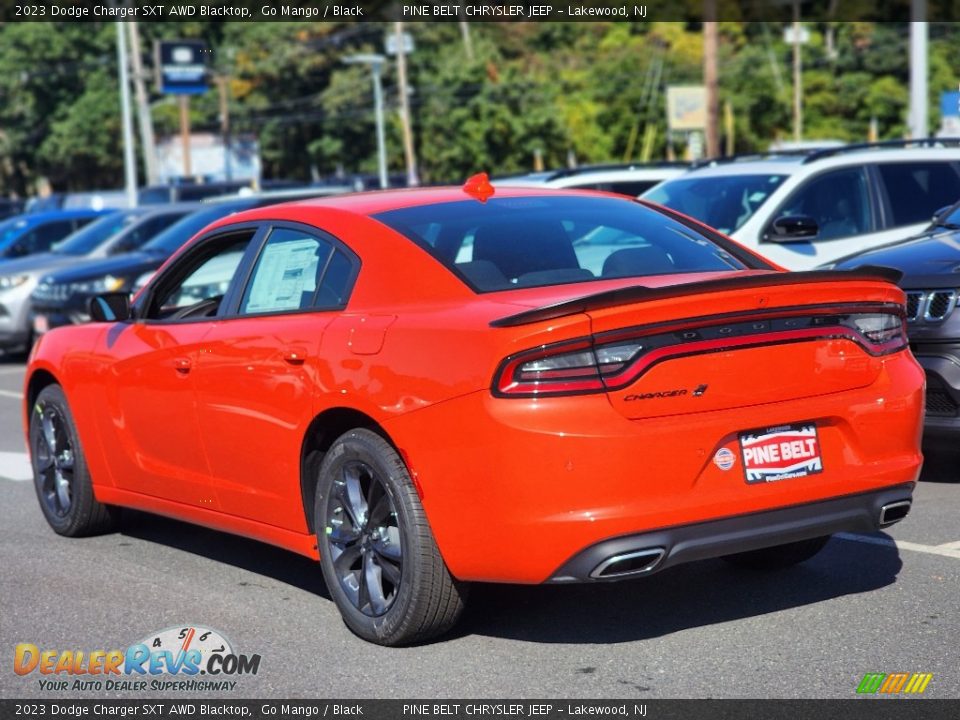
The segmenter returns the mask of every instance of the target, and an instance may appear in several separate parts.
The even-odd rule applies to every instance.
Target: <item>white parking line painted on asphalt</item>
[[[0,368],[0,375],[5,375],[22,374],[25,372],[25,368],[21,367],[11,367],[7,368]]]
[[[846,533],[837,533],[833,537],[844,540],[894,547],[899,549],[941,556],[960,560],[960,548],[955,549],[948,547],[927,545],[900,540],[894,540],[887,538]]]
[[[960,550],[960,541],[954,542],[946,543],[936,546],[943,549]]]
[[[22,393],[13,391],[4,390],[0,389],[0,397],[9,397],[7,398],[22,400],[23,398]]]
[[[32,480],[33,476],[33,472],[28,453],[23,452],[0,452],[0,479],[19,481],[25,481]]]

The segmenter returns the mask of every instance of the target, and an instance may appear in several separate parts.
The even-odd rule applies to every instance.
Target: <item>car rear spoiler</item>
[[[852,270],[822,270],[791,272],[787,273],[774,271],[764,274],[729,277],[655,288],[640,285],[606,291],[528,310],[491,321],[490,326],[496,328],[513,327],[619,305],[718,291],[769,287],[773,286],[838,281],[882,281],[896,284],[904,274],[900,270],[881,266],[862,266]]]

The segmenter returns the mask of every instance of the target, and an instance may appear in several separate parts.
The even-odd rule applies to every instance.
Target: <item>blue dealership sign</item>
[[[947,92],[942,92],[940,98],[940,111],[942,117],[960,116],[960,92],[956,91],[951,91]]]
[[[177,41],[158,41],[156,51],[159,89],[161,93],[168,94],[191,95],[205,93],[208,88],[207,60],[210,52],[207,43],[201,40],[179,40]]]

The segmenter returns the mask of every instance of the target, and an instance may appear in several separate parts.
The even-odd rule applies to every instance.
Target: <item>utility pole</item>
[[[140,133],[140,137],[147,185],[155,185],[158,181],[158,173],[154,131],[149,103],[145,85],[146,76],[143,68],[139,30],[137,21],[129,22],[131,63]]]
[[[799,143],[802,139],[803,130],[802,107],[802,62],[800,46],[801,42],[800,0],[793,0],[793,127],[794,141]]]
[[[380,187],[384,189],[388,187],[387,160],[385,140],[382,83],[381,75],[385,57],[377,54],[357,54],[342,59],[345,64],[366,64],[370,66],[372,78],[375,109],[376,131],[378,154],[378,170]]]
[[[466,57],[471,63],[474,59],[474,55],[470,29],[468,22],[460,19],[459,24]]]
[[[137,180],[134,154],[131,104],[125,30],[122,22],[116,22],[121,110],[125,180],[125,190],[128,207],[137,207]]]
[[[914,138],[925,138],[929,135],[928,112],[928,24],[926,20],[926,0],[912,0],[911,5],[910,40],[910,98],[909,121],[910,135]]]
[[[395,25],[397,61],[398,88],[400,99],[400,112],[407,177],[407,185],[412,188],[419,185],[412,131],[410,114],[406,65],[406,46],[403,28],[403,22],[397,21]]]
[[[181,139],[183,159],[183,174],[184,180],[188,179],[192,174],[190,139],[189,95],[181,94],[178,97]]]
[[[224,150],[224,168],[225,180],[230,182],[233,178],[232,167],[232,141],[229,110],[229,78],[222,73],[215,76],[219,99],[219,111],[222,139]]]
[[[714,158],[720,155],[718,122],[719,116],[717,52],[718,54],[718,24],[716,20],[716,0],[704,0],[703,50],[704,54],[703,69],[706,94],[706,126],[705,130],[706,152],[706,158]]]

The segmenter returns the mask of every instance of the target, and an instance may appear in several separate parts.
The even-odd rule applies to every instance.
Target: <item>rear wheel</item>
[[[823,536],[802,541],[725,556],[724,559],[737,566],[764,571],[776,570],[790,567],[810,559],[822,550],[829,540],[831,536]]]
[[[399,455],[382,437],[366,429],[356,429],[340,437],[327,452],[319,470],[314,516],[324,580],[348,627],[360,637],[382,645],[403,645],[427,640],[451,629],[463,610],[465,586],[451,576],[440,555],[415,488]]]
[[[117,510],[96,500],[80,443],[64,392],[59,385],[49,385],[41,391],[31,411],[29,432],[31,455],[36,490],[42,512],[52,529],[60,535],[75,537],[98,534],[111,531],[115,524]]]

